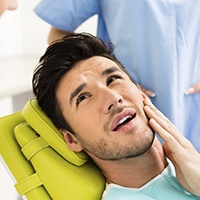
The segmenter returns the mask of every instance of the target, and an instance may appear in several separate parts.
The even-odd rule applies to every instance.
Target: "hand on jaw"
[[[158,135],[164,140],[163,147],[164,151],[166,155],[171,161],[175,167],[176,173],[177,178],[184,189],[193,194],[200,196],[200,183],[199,185],[200,177],[200,154],[198,153],[190,142],[190,141],[185,138],[172,123],[146,98],[144,101],[144,110],[149,119],[149,123],[153,130],[158,133]]]

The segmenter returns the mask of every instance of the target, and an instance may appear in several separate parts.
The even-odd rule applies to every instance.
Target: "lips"
[[[136,114],[133,110],[126,110],[124,111],[115,117],[111,124],[111,129],[112,131],[116,131],[120,129],[121,127],[126,126],[129,122],[135,118]]]

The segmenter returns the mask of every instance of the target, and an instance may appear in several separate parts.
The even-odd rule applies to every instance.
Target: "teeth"
[[[123,123],[129,118],[131,118],[131,116],[127,116],[123,118],[119,121],[118,125],[122,124]]]

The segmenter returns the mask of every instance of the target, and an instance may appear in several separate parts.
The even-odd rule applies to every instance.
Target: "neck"
[[[152,146],[145,154],[136,158],[133,158],[115,161],[104,161],[96,159],[94,159],[94,160],[101,170],[102,172],[105,176],[108,183],[113,183],[126,187],[135,188],[139,188],[151,180],[155,177],[162,172],[167,165],[167,161],[164,154],[162,147],[159,143],[158,140],[155,140],[153,145]]]

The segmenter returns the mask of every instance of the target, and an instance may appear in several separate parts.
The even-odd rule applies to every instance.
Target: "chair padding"
[[[73,164],[79,166],[83,165],[83,164],[89,160],[88,156],[83,152],[80,152],[76,153],[70,150],[67,146],[61,134],[52,122],[41,109],[38,105],[36,99],[30,99],[32,100],[28,101],[24,108],[22,112],[22,114],[24,118],[28,123],[45,141],[55,150],[67,160]]]
[[[13,114],[0,118],[0,153],[7,166],[16,182],[20,182],[26,179],[26,178],[35,174],[35,170],[31,164],[24,156],[21,151],[21,149],[19,145],[16,140],[14,133],[14,129],[18,124],[22,123],[26,120],[22,117],[21,111]],[[26,192],[26,198],[32,200],[51,200],[51,198],[48,194],[45,189],[42,185],[41,185],[36,188],[35,187],[30,190]]]
[[[78,200],[100,200],[105,186],[105,178],[90,158],[83,152],[77,154],[68,149],[61,134],[46,115],[42,112],[35,99],[31,99],[26,105],[22,112],[15,113],[6,117],[0,118],[0,153],[15,179],[16,180],[15,187],[19,195],[25,195],[28,200],[63,200],[67,199]]]
[[[104,189],[105,181],[103,176],[91,160],[81,166],[76,166],[67,161],[52,148],[26,123],[23,123],[15,128],[15,134],[18,142],[22,148],[22,151],[27,158],[32,164],[36,172],[38,177],[34,177],[39,185],[41,180],[45,189],[47,190],[52,199],[56,200],[69,199],[77,200],[81,199],[86,200],[100,200],[102,193]],[[28,188],[23,188],[25,192]],[[21,189],[22,193],[24,191]]]

